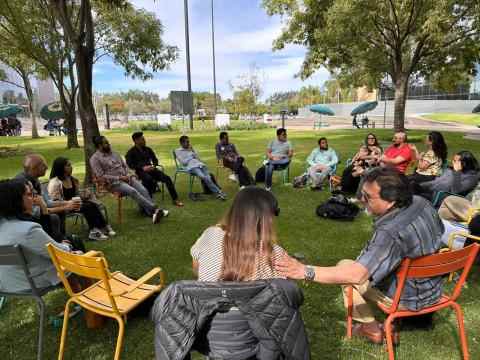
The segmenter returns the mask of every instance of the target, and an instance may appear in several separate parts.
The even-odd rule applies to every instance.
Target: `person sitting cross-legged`
[[[336,153],[334,149],[329,148],[327,139],[323,137],[318,140],[318,147],[313,150],[306,160],[309,167],[307,171],[311,184],[311,189],[321,189],[322,184],[327,177],[332,171],[338,162],[338,158]]]
[[[222,200],[226,200],[226,195],[218,186],[212,179],[210,172],[206,165],[200,160],[198,155],[193,148],[190,143],[189,136],[184,135],[179,138],[179,140],[181,147],[175,150],[175,155],[179,163],[188,170],[190,174],[198,176],[211,192],[215,194],[218,199]]]
[[[179,199],[174,185],[170,177],[163,172],[159,167],[159,162],[155,153],[150,147],[146,146],[146,141],[142,132],[135,132],[132,136],[135,145],[126,153],[126,161],[128,166],[133,169],[152,198],[158,182],[165,183],[174,205],[180,207],[185,206]]]
[[[304,279],[326,284],[353,285],[353,319],[357,322],[352,329],[355,335],[365,337],[376,344],[382,344],[384,340],[384,331],[380,323],[376,321],[371,306],[380,303],[389,307],[397,288],[396,270],[405,258],[416,258],[436,253],[442,247],[441,238],[444,231],[444,227],[437,212],[427,200],[421,197],[412,195],[408,179],[393,168],[377,167],[365,173],[361,191],[362,199],[368,212],[375,217],[374,233],[355,261],[351,260],[342,260],[335,266],[324,267],[305,265],[287,255],[275,263],[275,269],[285,276],[295,279]],[[442,298],[442,276],[406,280],[399,304],[400,308],[415,311],[434,304]],[[347,305],[346,293],[344,293],[345,305]]]
[[[394,134],[394,135],[392,140],[393,144],[385,150],[383,155],[380,159],[380,164],[383,166],[390,166],[395,168],[399,173],[405,174],[405,173],[410,162],[413,159],[414,153],[411,148],[411,147],[407,142],[407,137],[406,133],[402,132],[398,132]]]
[[[161,218],[168,215],[168,210],[158,208],[153,201],[145,187],[133,176],[129,175],[127,165],[119,154],[112,151],[108,140],[103,136],[95,136],[93,140],[97,150],[90,159],[90,163],[93,173],[97,180],[105,184],[110,191],[119,193],[130,197],[137,202],[142,213],[151,217],[154,224],[159,222]]]
[[[244,163],[244,158],[240,156],[234,144],[229,142],[229,137],[227,132],[221,131],[219,138],[220,142],[216,144],[215,148],[217,160],[222,162],[224,166],[232,170],[238,177],[240,187],[242,187],[254,184],[254,180],[250,172]]]
[[[73,200],[79,202],[78,212],[82,214],[85,218],[89,228],[89,239],[97,241],[107,240],[109,236],[115,236],[116,234],[99,208],[99,204],[92,193],[87,189],[80,189],[80,185],[78,180],[72,176],[72,164],[67,158],[59,157],[54,160],[50,176],[50,180],[48,184],[48,194],[50,198],[55,201],[68,201]]]

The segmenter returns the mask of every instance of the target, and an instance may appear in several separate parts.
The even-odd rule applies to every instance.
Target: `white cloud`
[[[238,75],[248,73],[251,63],[255,62],[265,75],[264,98],[278,91],[294,90],[308,84],[321,85],[330,76],[324,68],[304,82],[294,76],[299,72],[305,51],[301,46],[291,45],[280,51],[272,52],[272,42],[281,32],[281,21],[277,18],[269,18],[266,14],[263,23],[250,23],[248,13],[238,19],[232,19],[216,13],[215,32],[217,91],[225,98],[232,95],[227,81],[235,79]],[[94,75],[99,75],[94,84],[98,91],[117,91],[136,88],[158,92],[162,96],[166,96],[172,90],[186,90],[187,86],[184,25],[183,1],[156,0],[133,0],[135,6],[144,8],[155,13],[164,26],[165,30],[163,38],[167,44],[179,46],[180,56],[177,62],[171,65],[171,69],[155,74],[155,79],[145,82],[124,78],[123,71],[116,67],[115,78],[105,80],[105,76],[115,66],[110,59],[103,59],[94,69]],[[210,2],[203,0],[189,0],[190,44],[192,87],[194,91],[213,91],[212,56],[210,17]],[[264,11],[254,8],[250,7],[250,11]]]

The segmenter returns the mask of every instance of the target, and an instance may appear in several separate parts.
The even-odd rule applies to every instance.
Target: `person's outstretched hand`
[[[275,270],[277,270],[280,274],[282,276],[293,279],[304,279],[305,275],[305,265],[301,263],[297,260],[293,258],[286,254],[282,258],[274,263]]]

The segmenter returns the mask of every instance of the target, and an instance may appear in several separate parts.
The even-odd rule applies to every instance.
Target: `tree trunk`
[[[93,17],[90,0],[81,0],[77,19],[73,19],[67,10],[68,6],[66,0],[49,0],[50,5],[57,14],[65,34],[72,45],[75,55],[75,63],[77,72],[78,86],[78,108],[81,120],[83,133],[85,160],[85,183],[91,182],[91,172],[89,162],[90,157],[96,151],[93,141],[93,137],[100,134],[92,98],[92,80],[93,62],[95,51],[95,46]]]
[[[36,139],[39,138],[38,130],[37,127],[36,118],[33,105],[34,98],[33,93],[28,75],[24,74],[22,74],[22,79],[24,83],[25,91],[27,96],[30,114],[32,123],[31,126],[32,135],[32,139]]]
[[[93,59],[83,53],[88,51],[81,47],[76,54],[76,65],[78,82],[79,86],[78,91],[78,108],[82,124],[84,145],[85,161],[85,182],[88,183],[91,181],[91,173],[89,163],[90,158],[96,150],[93,141],[93,137],[100,135],[97,119],[92,99],[92,75]]]
[[[405,107],[406,101],[408,94],[408,82],[409,76],[406,74],[401,74],[396,77],[394,82],[395,86],[394,111],[394,129],[396,132],[405,130],[404,124],[405,122]]]
[[[62,107],[64,111],[65,117],[65,124],[67,131],[67,149],[75,148],[80,148],[78,141],[77,132],[76,120],[75,105],[74,98],[72,98],[70,103]]]
[[[68,73],[69,73],[71,92],[70,90],[71,98],[70,96],[69,106],[65,107],[65,121],[67,128],[67,148],[78,148],[79,146],[77,134],[76,111],[76,85],[74,77],[74,65],[73,60],[70,55],[67,56],[68,64]]]

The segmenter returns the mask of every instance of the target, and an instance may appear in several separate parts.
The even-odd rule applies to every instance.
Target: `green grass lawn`
[[[117,225],[115,217],[116,206],[109,196],[104,199],[112,219],[112,224],[118,235],[112,240],[99,243],[87,242],[88,248],[102,250],[107,257],[112,270],[120,270],[133,277],[138,277],[155,266],[161,266],[166,272],[168,282],[193,278],[189,249],[205,228],[217,222],[227,209],[237,190],[237,185],[226,180],[226,174],[222,173],[219,180],[229,197],[229,201],[221,202],[212,198],[202,202],[192,202],[186,199],[187,177],[180,174],[177,184],[180,196],[186,203],[184,208],[173,208],[167,194],[163,205],[171,210],[171,215],[154,227],[148,218],[141,217],[132,201],[126,200],[123,225]],[[320,219],[315,214],[315,207],[329,196],[327,192],[312,192],[308,189],[297,190],[289,186],[281,186],[277,175],[274,179],[273,191],[278,198],[282,210],[277,222],[279,242],[289,253],[300,252],[306,254],[307,262],[325,266],[333,265],[343,258],[355,258],[371,235],[372,219],[362,213],[354,222],[348,223]],[[357,339],[350,341],[344,339],[345,331],[344,310],[339,286],[300,283],[304,290],[305,300],[302,310],[308,333],[313,359],[387,359],[385,348]],[[9,299],[0,312],[0,353],[3,359],[31,359],[35,357],[38,319],[36,306],[32,301]],[[446,310],[436,315],[434,331],[419,331],[401,332],[401,345],[397,349],[397,359],[457,359],[461,357],[454,312]],[[106,327],[98,330],[88,330],[81,315],[71,321],[66,350],[66,359],[112,359],[118,326],[112,321],[108,321]],[[367,131],[342,130],[323,132],[289,131],[289,137],[296,151],[291,170],[291,178],[303,172],[305,158],[316,145],[320,136],[327,136],[330,144],[340,155],[342,161],[337,172],[341,173],[346,159],[354,153],[365,136]],[[480,359],[480,279],[478,265],[473,270],[460,302],[464,311],[471,359]],[[33,151],[44,154],[50,164],[55,157],[62,155],[72,159],[75,176],[82,178],[84,163],[82,149],[65,150],[65,138],[53,137],[36,140],[8,138],[0,138],[0,146],[14,146],[20,143],[20,150]],[[154,355],[152,322],[146,318],[130,318],[127,325],[122,359],[152,359]],[[261,162],[267,141],[273,137],[274,129],[253,131],[230,131],[230,138],[247,160],[248,167],[254,172]],[[177,148],[179,133],[157,132],[145,132],[147,142],[157,153],[169,174],[173,175],[172,149]],[[196,132],[191,135],[192,144],[214,173],[216,164],[214,148],[217,138],[216,132]],[[480,143],[463,139],[462,134],[445,133],[450,155],[462,149],[469,149],[476,154],[480,154]],[[61,330],[48,325],[45,332],[45,359],[56,359]],[[12,177],[20,170],[22,155],[0,159],[0,178]],[[131,143],[130,134],[120,131],[106,133],[115,151],[125,154]],[[62,289],[45,296],[48,315],[62,311],[67,296]],[[422,150],[425,132],[411,132],[408,137]],[[391,131],[375,130],[381,141],[389,141],[392,135]],[[161,203],[161,198],[157,193],[156,200]]]
[[[473,125],[475,126],[480,125],[480,114],[466,114],[444,113],[437,113],[433,114],[422,115],[422,117],[431,120],[446,122],[456,122],[468,125]]]

